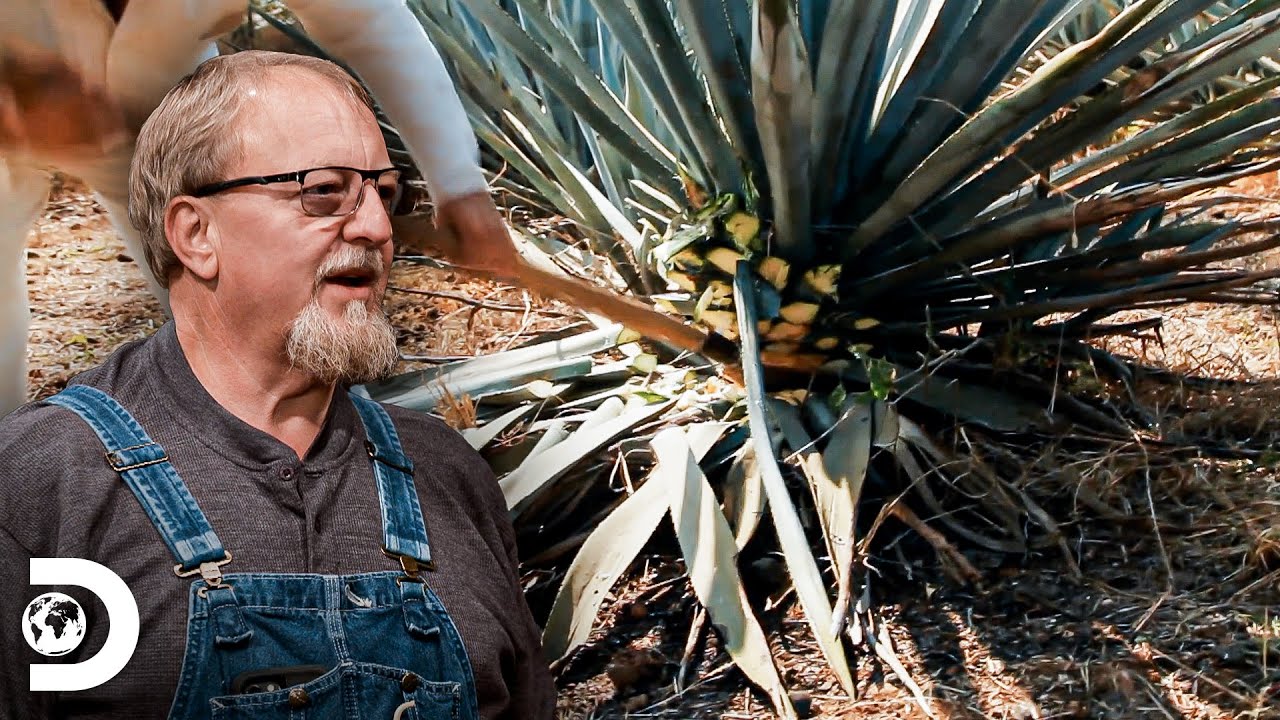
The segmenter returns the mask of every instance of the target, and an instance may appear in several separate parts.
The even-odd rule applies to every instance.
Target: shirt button
[[[294,469],[290,466],[284,466],[279,469],[278,474],[279,477],[284,480],[290,480],[294,475]]]

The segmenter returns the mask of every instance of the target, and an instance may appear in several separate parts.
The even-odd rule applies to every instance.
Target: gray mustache
[[[384,271],[384,262],[381,254],[376,250],[349,245],[343,245],[340,250],[329,256],[317,271],[316,283],[317,287],[327,277],[337,273],[359,270],[368,270],[380,278]]]

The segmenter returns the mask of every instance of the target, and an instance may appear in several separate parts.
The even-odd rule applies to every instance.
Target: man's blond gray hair
[[[170,273],[181,266],[165,235],[165,211],[172,198],[190,194],[201,186],[228,179],[222,175],[243,153],[238,130],[251,90],[265,89],[274,68],[310,73],[330,82],[363,106],[373,109],[373,102],[360,84],[338,65],[320,58],[267,51],[246,51],[212,58],[201,65],[169,91],[144,124],[138,136],[129,178],[129,219],[143,239],[146,262],[162,286],[169,287]]]

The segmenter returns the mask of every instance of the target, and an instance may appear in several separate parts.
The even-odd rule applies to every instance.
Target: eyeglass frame
[[[365,183],[372,180],[376,188],[380,177],[387,172],[397,172],[402,176],[397,178],[398,194],[388,209],[389,214],[404,196],[403,172],[394,166],[380,169],[367,170],[346,166],[321,166],[291,172],[262,176],[248,176],[202,185],[189,193],[192,197],[205,198],[235,188],[242,187],[274,184],[284,182],[297,182],[299,186],[298,201],[305,214],[310,217],[346,217],[352,215],[360,208],[364,194]],[[342,170],[356,172],[361,178],[360,189],[354,206],[347,213],[341,214],[314,215],[309,212],[302,201],[303,180],[308,173],[322,170]]]

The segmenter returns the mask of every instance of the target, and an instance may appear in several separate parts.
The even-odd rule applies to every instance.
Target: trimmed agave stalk
[[[766,254],[760,219],[738,208],[738,199],[726,195],[697,213],[693,224],[684,226],[673,223],[658,244],[656,256],[669,258],[659,268],[659,274],[667,279],[675,290],[683,290],[687,294],[662,296],[658,302],[667,312],[685,314],[696,324],[730,339],[739,339],[730,283],[740,260],[749,260],[753,270],[753,279],[760,288],[773,288],[758,325],[761,335],[769,341],[768,349],[771,354],[797,354],[806,350],[828,353],[840,345],[839,329],[825,331],[818,321],[823,315],[835,312],[841,266],[837,264],[813,265],[793,281],[791,263],[777,256]],[[691,238],[691,230],[705,233]]]

